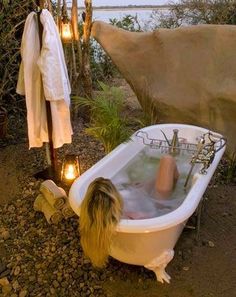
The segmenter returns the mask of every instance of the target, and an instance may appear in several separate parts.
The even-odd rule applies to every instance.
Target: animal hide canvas
[[[202,25],[183,27],[175,29],[159,29],[153,32],[129,32],[103,22],[95,21],[92,28],[92,35],[103,47],[134,91],[143,109],[150,111],[154,109],[159,123],[183,123],[197,125],[222,133],[228,140],[228,148],[232,151],[236,149],[236,31],[236,26],[224,25]]]

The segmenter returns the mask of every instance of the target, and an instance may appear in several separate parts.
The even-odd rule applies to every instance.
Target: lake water
[[[155,9],[159,14],[160,13],[165,15],[168,14],[168,9],[164,8],[152,9],[154,8],[149,8],[143,9],[145,8],[136,9],[138,8],[130,9],[129,8],[120,10],[121,9],[114,9],[110,8],[112,9],[94,9],[93,12],[93,20],[97,20],[104,21],[109,23],[110,18],[111,19],[115,19],[120,20],[126,16],[126,15],[130,15],[137,18],[142,28],[149,26],[147,25],[150,20],[151,15]],[[79,16],[80,20],[82,18],[81,13],[82,15],[82,11],[79,11]]]

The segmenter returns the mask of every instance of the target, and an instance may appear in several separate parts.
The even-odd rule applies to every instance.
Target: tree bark
[[[83,38],[82,59],[82,72],[81,74],[83,78],[84,90],[84,95],[90,98],[92,98],[92,81],[90,63],[90,38],[92,23],[92,0],[85,0],[85,4],[86,12],[85,22],[83,28]]]

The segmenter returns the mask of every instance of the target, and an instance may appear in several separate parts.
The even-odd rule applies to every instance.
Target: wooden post
[[[57,24],[59,32],[60,32],[61,20],[61,0],[58,0],[57,3]]]
[[[77,0],[73,0],[72,3],[71,16],[71,20],[73,32],[73,39],[74,39],[72,43],[72,52],[74,55],[74,41],[76,46],[77,44],[78,55],[79,63],[79,67],[81,70],[82,60],[82,56],[80,38],[78,28],[78,7]],[[75,74],[77,80],[79,74],[76,67],[76,62],[75,65]],[[73,56],[74,60],[76,59]]]
[[[48,148],[46,143],[46,150],[47,160],[49,167],[50,168],[48,168],[42,172],[36,174],[36,177],[49,178],[56,178],[57,166],[57,156],[56,151],[53,146],[53,142],[52,135],[53,131],[52,122],[52,118],[50,102],[49,101],[45,99],[46,103],[46,113],[47,119],[48,135],[49,141],[48,145],[49,147]],[[40,21],[40,18],[41,10],[39,10],[38,13],[38,21],[39,33],[40,51],[42,47],[42,45],[43,27]],[[36,3],[40,9],[41,9],[45,8],[45,1],[49,10],[51,9],[51,5],[50,0],[37,0]],[[41,82],[42,84],[42,79]]]
[[[92,23],[92,0],[85,0],[86,15],[83,30],[83,49],[82,56],[83,54],[82,65],[82,75],[84,79],[84,88],[85,96],[87,96],[92,99],[92,81],[90,63],[90,39]]]

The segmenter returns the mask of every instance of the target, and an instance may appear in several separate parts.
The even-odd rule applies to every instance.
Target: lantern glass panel
[[[68,183],[73,182],[75,178],[76,178],[80,175],[80,171],[79,158],[77,155],[66,155],[63,161],[62,168],[61,176],[61,180]]]
[[[62,20],[61,23],[61,36],[62,40],[64,43],[68,43],[72,41],[73,35],[70,21],[68,20]]]

